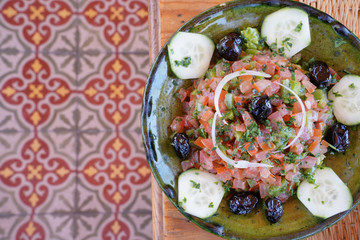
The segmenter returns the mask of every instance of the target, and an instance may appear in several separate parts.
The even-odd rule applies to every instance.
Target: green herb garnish
[[[192,183],[192,187],[196,189],[200,189],[200,183],[196,183],[195,181],[191,180],[189,181]]]
[[[176,67],[180,66],[187,67],[191,64],[191,57],[186,57],[180,61],[176,60],[175,61],[175,65]]]
[[[296,32],[300,32],[302,29],[303,24],[301,21],[296,27],[294,31]]]

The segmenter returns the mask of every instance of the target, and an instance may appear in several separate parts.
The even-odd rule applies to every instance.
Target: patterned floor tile
[[[139,51],[147,51],[147,46],[146,37],[140,35],[140,33],[146,32],[146,26],[148,14],[147,9],[147,1],[142,0],[124,1],[117,1],[107,2],[96,0],[91,0],[87,1],[81,1],[79,10],[81,22],[89,24],[93,28],[98,30],[98,32],[93,32],[94,37],[100,33],[107,42],[108,45],[111,46],[112,52],[121,51],[135,52]],[[141,45],[145,45],[145,47],[141,47]]]
[[[113,133],[109,136],[107,141],[103,142],[102,154],[89,154],[87,158],[83,159],[80,166],[79,177],[85,186],[88,188],[92,187],[93,190],[98,190],[93,194],[102,194],[108,205],[110,203],[113,212],[122,211],[129,208],[125,207],[135,199],[139,191],[143,191],[144,184],[148,184],[150,176],[150,170],[142,153],[135,152],[134,144],[121,132]],[[150,189],[147,185],[146,189]]]
[[[152,233],[151,214],[146,213],[144,214],[131,214],[113,213],[111,214],[104,214],[101,220],[103,221],[98,221],[99,227],[92,230],[91,234],[84,235],[88,232],[82,230],[77,239],[89,240],[106,239],[121,239],[144,240],[148,240],[152,239]],[[92,222],[91,220],[88,221]]]
[[[17,215],[13,215],[11,216],[0,216],[0,239],[2,240],[15,239],[19,239],[21,238],[16,238],[17,232],[20,226],[21,226],[27,221],[28,217],[29,216]]]
[[[143,92],[149,69],[147,19],[148,15],[147,0],[112,0],[108,1],[92,0],[33,0],[29,1],[13,0],[0,0],[0,200],[0,239],[152,239],[150,169],[146,161],[140,133],[140,116]]]
[[[54,32],[59,28],[66,28],[66,26],[75,16],[73,13],[76,9],[74,5],[74,1],[28,1],[13,0],[9,1],[3,1],[0,7],[3,10],[0,12],[8,28],[14,28],[19,30],[28,43],[33,51],[37,51],[41,50],[41,45],[51,40],[51,36],[55,36]]]

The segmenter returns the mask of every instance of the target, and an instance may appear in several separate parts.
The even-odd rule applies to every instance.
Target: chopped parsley
[[[266,71],[268,68],[268,67],[265,63],[262,67],[262,71]]]
[[[355,87],[354,83],[352,83],[349,85],[349,89],[350,88],[354,89]]]
[[[180,66],[187,67],[191,64],[191,57],[186,57],[180,61],[176,60],[175,61],[175,65],[176,67]]]
[[[297,27],[293,30],[296,32],[300,32],[302,29],[303,24],[302,21],[296,26]]]
[[[214,207],[214,206],[213,202],[210,202],[209,206],[207,207],[212,208]]]
[[[191,180],[189,181],[192,183],[192,187],[196,189],[200,189],[200,183],[196,183],[195,181]]]
[[[343,95],[338,92],[335,92],[333,91],[334,96],[337,97],[343,97]]]

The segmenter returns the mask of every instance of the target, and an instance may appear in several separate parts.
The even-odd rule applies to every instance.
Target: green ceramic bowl
[[[294,196],[284,204],[284,214],[279,223],[271,225],[266,219],[263,211],[259,209],[245,216],[239,216],[231,213],[224,199],[218,210],[218,215],[204,220],[186,214],[177,205],[177,178],[181,172],[180,161],[170,144],[169,135],[169,126],[173,118],[182,112],[180,101],[174,95],[180,88],[191,83],[191,81],[177,79],[171,71],[165,45],[158,56],[150,73],[144,95],[142,114],[142,131],[148,162],[159,185],[172,203],[189,219],[202,228],[222,237],[232,239],[295,239],[307,237],[323,230],[343,218],[349,211],[337,215],[323,221],[314,218]],[[199,32],[208,35],[216,42],[223,36],[229,32],[247,27],[260,27],[264,16],[286,6],[300,7],[309,13],[312,38],[312,44],[301,52],[305,61],[313,57],[318,60],[322,60],[343,75],[347,72],[360,75],[360,40],[344,26],[323,12],[303,4],[291,1],[276,1],[245,0],[231,2],[214,7],[198,15],[182,26],[179,31]],[[326,159],[326,165],[332,167],[339,176],[349,187],[354,199],[353,209],[360,203],[360,165],[358,156],[360,156],[360,140],[358,136],[359,128],[351,130],[351,147],[343,154],[328,155]]]

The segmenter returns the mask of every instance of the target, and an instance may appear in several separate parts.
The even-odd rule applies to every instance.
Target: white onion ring
[[[221,92],[226,83],[230,81],[232,79],[236,77],[247,75],[258,76],[268,78],[272,77],[271,76],[271,75],[264,73],[256,71],[242,70],[244,71],[238,71],[227,75],[220,81],[215,90],[214,103],[216,111],[217,113],[218,111],[220,118],[222,115],[219,108],[219,100]]]
[[[306,114],[305,107],[302,101],[298,95],[292,90],[286,86],[282,84],[277,82],[273,82],[283,87],[293,94],[299,102],[301,106],[301,109],[303,114],[301,126],[299,131],[295,138],[286,146],[285,145],[284,150],[288,148],[293,145],[296,141],[301,135],[303,133],[306,121]]]

